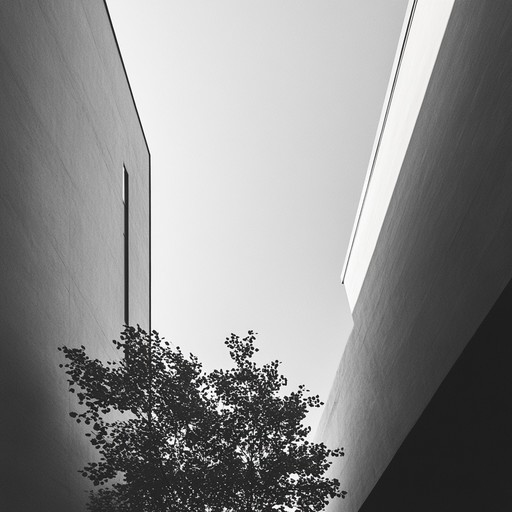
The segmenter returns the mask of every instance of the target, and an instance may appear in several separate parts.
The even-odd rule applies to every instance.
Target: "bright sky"
[[[195,353],[208,369],[228,366],[229,358],[222,341],[232,332],[243,335],[250,329],[259,333],[260,361],[279,359],[292,387],[302,383],[326,401],[352,322],[340,275],[376,131],[408,0],[107,0],[109,8],[152,156],[152,274],[153,328],[186,351]],[[310,414],[308,422],[315,428],[321,413],[319,409]]]

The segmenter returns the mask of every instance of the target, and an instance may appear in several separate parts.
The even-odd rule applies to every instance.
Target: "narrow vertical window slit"
[[[129,176],[125,166],[123,166],[123,196],[124,218],[124,272],[124,323],[129,326]]]

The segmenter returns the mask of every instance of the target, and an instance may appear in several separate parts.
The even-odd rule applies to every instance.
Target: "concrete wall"
[[[455,0],[444,0],[440,2],[429,0],[410,0],[407,14],[404,20],[400,43],[397,49],[379,124],[370,158],[367,172],[341,277],[352,313],[374,251],[405,156],[430,79],[451,13]]]
[[[347,454],[332,470],[349,494],[347,500],[331,503],[329,510],[354,511],[358,510],[442,381],[512,276],[512,47],[512,5],[506,0],[459,0],[455,4],[417,122],[354,313],[354,328],[346,347],[317,435],[330,446],[345,445]]]
[[[512,511],[512,487],[510,483],[510,461],[512,457],[512,409],[510,405],[510,393],[512,389],[512,373],[509,368],[512,357],[512,326],[510,319],[512,308],[512,280],[506,287],[440,386],[364,503],[359,512],[379,512],[383,511],[404,512],[457,512]]]
[[[124,320],[122,167],[125,163],[130,175],[130,322],[149,327],[150,288],[149,271],[149,154],[103,0],[21,0],[1,3],[0,8],[0,466],[0,510],[66,512],[84,510],[86,480],[76,472],[92,455],[78,426],[67,417],[75,399],[68,392],[63,371],[57,367],[63,358],[56,348],[61,345],[84,345],[101,358],[110,354],[111,339],[117,337]]]

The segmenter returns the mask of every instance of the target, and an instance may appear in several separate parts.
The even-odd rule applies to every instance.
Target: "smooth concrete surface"
[[[94,455],[78,425],[67,416],[75,406],[74,397],[68,393],[65,373],[57,367],[63,357],[56,347],[84,345],[97,357],[112,355],[111,340],[119,335],[124,319],[122,166],[130,172],[130,321],[149,327],[150,316],[149,247],[149,154],[104,2],[100,0],[19,0],[0,4],[0,405],[0,510],[19,512],[77,512],[85,509],[87,481],[76,471]]]
[[[403,162],[416,122],[453,6],[455,0],[444,0],[440,2],[429,0],[412,0],[409,5],[410,15],[404,20],[403,39],[397,50],[396,69],[390,78],[391,88],[389,99],[383,106],[383,118],[377,133],[357,214],[342,274],[342,280],[352,312],[357,301]]]
[[[346,500],[332,502],[328,511],[357,511],[361,506],[454,363],[512,277],[512,51],[512,3],[502,0],[462,0],[455,3],[417,122],[354,313],[354,327],[344,353],[316,436],[332,447],[345,446],[347,456],[333,464],[331,474],[338,476],[349,494]],[[502,390],[503,396],[509,395],[511,390]]]

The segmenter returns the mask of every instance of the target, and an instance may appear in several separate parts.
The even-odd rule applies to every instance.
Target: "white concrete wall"
[[[0,337],[0,510],[19,512],[67,512],[84,510],[86,480],[76,472],[91,457],[92,451],[78,425],[67,416],[75,404],[67,389],[66,377],[58,365],[63,358],[56,348],[61,345],[85,345],[93,354],[104,357],[111,352],[111,339],[117,336],[123,323],[123,216],[121,168],[124,162],[131,173],[131,216],[131,321],[149,325],[149,156],[103,0],[60,0],[39,2],[24,0],[2,3],[0,7]]]
[[[363,189],[342,274],[342,281],[345,287],[351,309],[355,306],[373,253],[418,115],[453,5],[454,0],[420,0],[410,2],[395,60]]]
[[[345,349],[316,437],[332,447],[345,446],[347,456],[333,464],[331,475],[338,477],[349,494],[346,500],[332,503],[328,511],[353,512],[359,509],[406,436],[512,276],[512,59],[512,4],[504,0],[462,0],[455,2],[391,198],[353,311],[354,327]]]

